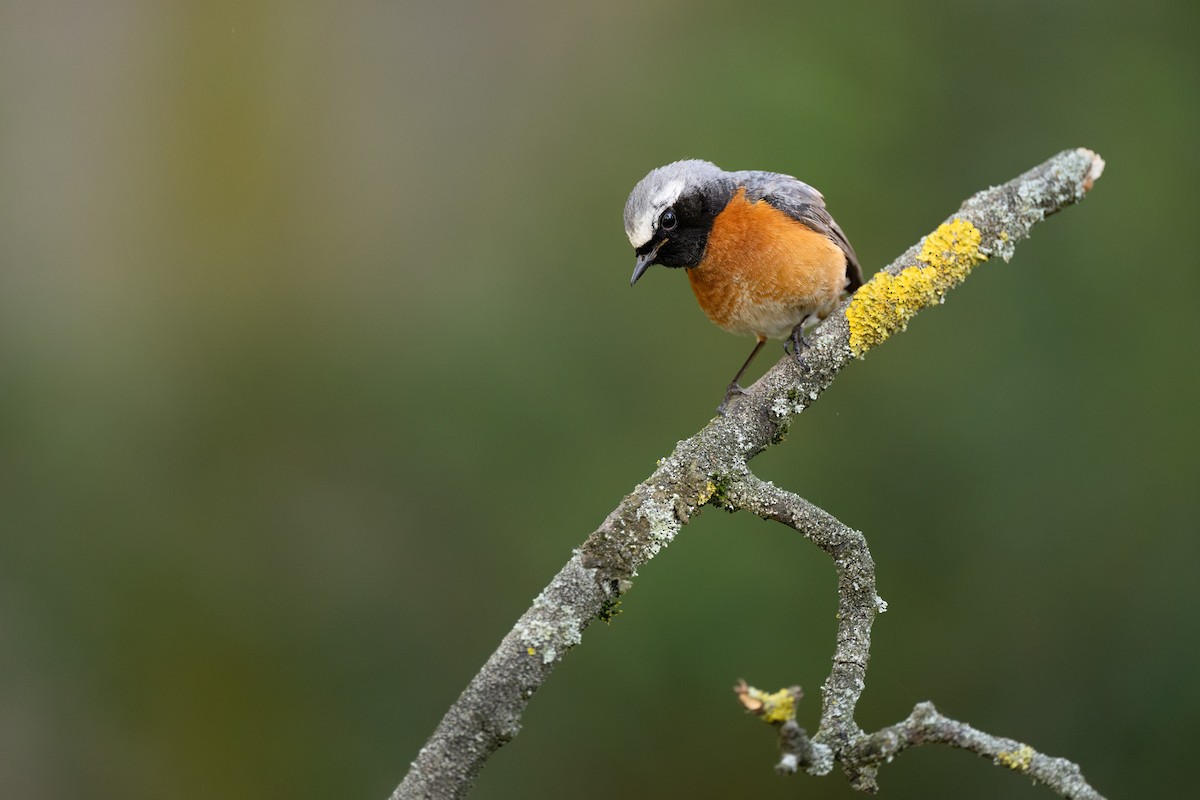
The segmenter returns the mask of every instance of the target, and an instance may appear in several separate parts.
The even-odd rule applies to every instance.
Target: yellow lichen
[[[774,693],[770,693],[751,687],[747,687],[745,693],[749,702],[742,700],[743,704],[765,722],[775,724],[786,722],[794,719],[796,711],[795,705],[796,697],[790,689],[783,689]]]
[[[800,686],[794,686],[771,693],[750,686],[742,679],[733,689],[741,705],[749,712],[757,716],[765,722],[775,725],[779,725],[795,719],[797,701],[803,697],[803,692]]]
[[[878,273],[856,292],[846,311],[850,335],[849,342],[852,353],[859,358],[894,333],[904,329],[911,318],[922,309],[941,302],[946,292],[963,281],[975,265],[988,257],[980,251],[982,234],[971,222],[956,218],[940,226],[923,240],[917,266],[909,266],[894,276],[885,272]]]
[[[770,723],[781,723],[789,721],[795,718],[795,696],[789,691],[785,689],[764,697],[763,721]]]
[[[716,492],[717,488],[716,484],[713,481],[709,480],[701,491],[697,499],[697,504],[702,506],[708,503]]]
[[[997,755],[995,760],[997,764],[1007,767],[1015,771],[1024,772],[1028,770],[1032,762],[1035,751],[1029,745],[1021,744],[1017,750],[1013,751],[1000,751]]]
[[[537,652],[535,647],[529,646],[526,651],[529,656],[534,656]]]

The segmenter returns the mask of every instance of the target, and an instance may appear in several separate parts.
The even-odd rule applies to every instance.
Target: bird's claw
[[[784,346],[784,350],[795,357],[797,363],[804,372],[810,372],[811,370],[804,357],[804,353],[812,344],[804,337],[802,329],[803,323],[795,326],[785,342]]]
[[[746,391],[735,381],[728,386],[724,398],[717,408],[718,415],[724,416],[727,408],[730,402],[734,397],[746,394]]]

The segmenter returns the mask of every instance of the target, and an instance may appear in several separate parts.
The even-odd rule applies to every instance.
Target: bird
[[[733,398],[745,393],[739,382],[769,337],[783,340],[805,370],[803,352],[809,345],[802,332],[806,322],[824,319],[842,299],[864,284],[862,270],[852,245],[826,208],[822,193],[791,175],[764,171],[725,171],[708,161],[688,158],[652,170],[634,186],[624,207],[624,229],[637,258],[630,285],[634,286],[652,265],[684,269],[699,305],[710,320],[728,332],[757,337],[753,351],[731,381],[717,410],[723,416]]]

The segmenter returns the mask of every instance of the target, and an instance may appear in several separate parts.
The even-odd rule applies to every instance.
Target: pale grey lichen
[[[809,763],[805,770],[808,774],[816,776],[823,776],[831,773],[834,763],[834,753],[831,747],[819,742],[812,742]]]
[[[584,623],[570,607],[556,604],[548,598],[547,592],[543,591],[534,600],[527,619],[522,619],[514,629],[522,646],[530,656],[540,656],[543,663],[549,664],[557,660],[570,648],[581,642]]]
[[[663,548],[669,545],[679,531],[682,525],[676,515],[674,503],[679,500],[679,495],[671,495],[672,503],[662,503],[653,498],[648,498],[642,502],[637,511],[637,518],[644,520],[648,523],[648,533],[647,550],[648,558],[652,558]]]

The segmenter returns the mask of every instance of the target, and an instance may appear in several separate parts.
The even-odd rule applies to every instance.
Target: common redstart
[[[715,324],[732,333],[754,335],[758,342],[729,385],[717,412],[723,414],[732,397],[745,393],[738,383],[768,338],[782,338],[802,365],[806,342],[802,330],[806,323],[827,317],[845,294],[854,292],[863,282],[860,264],[846,236],[825,208],[823,196],[815,189],[792,176],[762,171],[727,172],[705,160],[681,160],[653,170],[633,188],[624,209],[624,228],[637,256],[631,287],[653,264],[685,269],[701,309]]]

